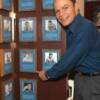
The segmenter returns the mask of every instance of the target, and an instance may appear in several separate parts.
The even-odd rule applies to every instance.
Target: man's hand
[[[45,72],[46,71],[41,70],[43,71],[36,71],[38,74],[41,80],[45,80],[43,81],[47,80],[47,78]]]

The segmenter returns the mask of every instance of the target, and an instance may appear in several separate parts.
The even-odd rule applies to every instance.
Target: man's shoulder
[[[91,27],[95,26],[93,22],[90,20],[86,18],[84,18],[84,22],[83,22],[85,26]]]

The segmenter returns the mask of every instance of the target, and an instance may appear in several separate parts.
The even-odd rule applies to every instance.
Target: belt
[[[87,73],[81,72],[77,72],[78,75],[85,76],[100,76],[100,72],[95,72]]]

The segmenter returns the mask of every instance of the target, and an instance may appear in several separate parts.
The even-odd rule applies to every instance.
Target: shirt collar
[[[78,27],[79,28],[80,27],[82,20],[83,19],[81,15],[79,13],[75,18],[73,22],[68,26],[64,28],[65,31],[70,30],[72,33],[76,33]]]

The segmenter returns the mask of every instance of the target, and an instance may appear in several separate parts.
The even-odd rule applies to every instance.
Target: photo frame
[[[28,79],[20,79],[20,100],[37,100],[36,96],[38,95],[36,95],[37,93],[36,80]]]
[[[4,82],[4,87],[3,85],[4,89],[4,100],[14,100],[14,84],[13,80],[9,79],[11,80],[8,80]]]
[[[23,72],[30,72],[34,73],[36,70],[37,63],[36,50],[34,49],[21,49],[20,52],[20,71]]]
[[[42,7],[43,5],[43,9],[53,9],[53,4],[54,0],[43,0]]]
[[[12,58],[13,52],[10,50],[4,50],[4,70],[3,68],[4,72],[4,75],[8,74],[13,72],[14,68],[13,70],[13,56]]]
[[[51,66],[52,68],[54,64],[55,65],[58,61],[60,58],[60,54],[61,56],[60,51],[61,50],[56,49],[58,50],[54,49],[44,49],[42,52],[42,62],[43,70],[47,70],[51,68]]]
[[[36,5],[36,1],[34,0],[19,0],[19,11],[30,11],[35,10]]]
[[[100,33],[100,28],[98,28],[98,29]]]
[[[93,22],[94,22],[96,26],[100,27],[100,5],[97,6],[96,4],[94,7],[93,18]]]
[[[0,9],[4,9],[10,11],[11,11],[12,7],[12,0],[0,0]]]
[[[19,40],[23,42],[27,42],[36,41],[36,18],[20,18],[19,21]]]
[[[3,40],[2,38],[3,42],[11,42],[12,40],[12,19],[9,17],[3,17],[2,20],[2,27],[3,25],[2,30],[2,34],[3,34],[2,36]]]
[[[44,42],[45,41],[60,41],[61,39],[61,28],[57,21],[55,17],[43,17],[43,23],[42,21],[43,25],[42,23],[43,28],[42,28],[43,30],[42,35],[43,33],[42,37]]]

